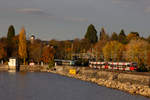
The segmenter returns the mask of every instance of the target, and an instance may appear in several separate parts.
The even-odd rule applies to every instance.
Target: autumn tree
[[[123,44],[120,43],[116,41],[111,41],[109,42],[104,46],[103,51],[104,57],[106,61],[112,61],[110,60],[115,61],[122,61],[123,59],[122,60],[123,56],[123,53],[125,49]]]
[[[5,58],[7,55],[6,48],[4,44],[0,43],[0,60]]]
[[[24,60],[24,65],[27,57],[27,51],[26,38],[26,33],[24,27],[20,30],[19,37],[19,48],[18,53],[20,58]]]
[[[150,70],[150,49],[147,54],[148,58],[147,59],[147,65],[149,72]]]
[[[150,44],[150,35],[147,39],[147,40]]]
[[[65,59],[71,59],[72,49],[72,45],[71,41],[67,40],[65,42],[64,40],[65,49],[64,47],[65,51]]]
[[[106,32],[104,28],[102,26],[100,33],[99,40],[109,40],[109,37]]]
[[[86,53],[89,49],[90,47],[91,49],[91,45],[89,40],[85,39],[81,39],[80,42],[81,47],[80,45],[81,49],[82,54],[83,53]]]
[[[87,39],[91,42],[90,43],[94,44],[98,41],[97,32],[94,26],[95,25],[90,24],[92,25],[89,25],[87,31],[85,35],[85,39]]]
[[[109,37],[106,32],[104,28],[102,27],[100,32],[99,41],[97,42],[92,50],[93,54],[92,55],[94,54],[98,60],[102,60],[100,61],[104,60],[104,56],[102,50],[103,48],[109,40]]]
[[[149,50],[149,46],[148,42],[147,42],[143,40],[140,39],[136,40],[131,40],[129,44],[127,46],[127,50],[125,54],[126,54],[126,59],[129,61],[133,62],[137,62],[139,66],[139,68],[144,66],[147,65],[148,55],[147,54]]]
[[[73,53],[80,53],[81,49],[81,40],[79,39],[74,39],[73,44]]]
[[[41,59],[41,54],[42,56],[41,52],[42,54],[42,44],[40,40],[36,40],[32,43],[29,43],[28,47],[28,51],[29,59],[37,63],[39,63]]]
[[[54,39],[49,41],[49,45],[54,47],[55,52],[58,52],[56,53],[55,53],[54,57],[57,59],[65,59],[65,45],[64,41],[61,41],[55,40]]]
[[[118,41],[118,36],[116,32],[113,32],[111,38],[112,41]]]
[[[54,50],[53,46],[48,45],[44,47],[42,51],[42,58],[41,58],[44,63],[49,63],[54,60],[55,51]]]
[[[138,32],[130,32],[127,37],[128,41],[132,40],[133,39],[139,39],[139,37],[140,37]]]
[[[123,28],[120,32],[119,36],[118,37],[119,42],[123,44],[127,44],[127,42],[128,42],[124,31]]]
[[[7,51],[6,53],[7,45],[7,39],[3,37],[3,38],[0,39],[0,60],[5,59],[7,56]]]
[[[96,55],[94,55],[98,58],[96,59],[103,61],[104,60],[104,56],[102,50],[103,48],[107,43],[109,41],[105,40],[100,40],[95,44],[94,49]]]

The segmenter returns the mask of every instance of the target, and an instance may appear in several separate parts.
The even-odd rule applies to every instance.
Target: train
[[[71,60],[66,60],[58,59],[54,59],[54,60],[56,64],[57,65],[61,65],[74,66],[75,65],[75,61]]]
[[[133,62],[101,62],[93,61],[89,61],[89,66],[90,68],[99,69],[114,70],[129,71],[137,71],[138,65],[137,67],[137,63]]]

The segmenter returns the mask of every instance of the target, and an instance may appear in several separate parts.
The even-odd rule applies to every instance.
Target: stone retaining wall
[[[42,71],[47,71],[47,69],[48,65],[41,66],[39,65],[30,66],[28,65],[21,65],[19,69],[21,71],[31,71],[35,72],[39,71],[37,72],[41,71],[44,72]]]
[[[70,77],[76,78],[81,80],[93,82],[99,85],[104,86],[111,88],[117,89],[128,92],[132,94],[139,94],[148,97],[150,97],[150,76],[138,75],[122,73],[111,72],[96,70],[83,67],[79,68],[66,66],[65,67],[61,66],[58,66],[54,68],[56,69],[49,70],[48,72],[56,73],[59,74]],[[75,75],[70,75],[69,72],[70,69],[75,69],[77,70],[77,74]]]

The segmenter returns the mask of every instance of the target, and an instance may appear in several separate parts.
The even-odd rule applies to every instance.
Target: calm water
[[[0,72],[0,100],[148,100],[150,99],[140,96],[134,96],[120,91],[98,86],[95,84],[90,83],[81,81],[79,80],[69,78],[53,74],[47,73],[37,73],[39,72],[33,73],[20,73],[22,72],[14,73]]]

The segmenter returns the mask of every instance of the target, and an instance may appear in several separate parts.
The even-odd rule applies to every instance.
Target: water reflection
[[[95,84],[89,83],[74,79],[61,76],[53,74],[47,73],[37,73],[39,72],[34,73],[22,72],[9,73],[5,72],[1,72],[0,75],[0,100],[148,100],[150,99],[140,96],[134,96],[120,91],[107,88],[98,86]]]

